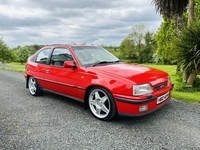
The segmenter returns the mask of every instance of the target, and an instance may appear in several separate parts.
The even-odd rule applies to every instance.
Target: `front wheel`
[[[116,106],[113,98],[110,92],[103,88],[99,87],[95,87],[91,89],[89,93],[88,100],[90,110],[95,117],[101,120],[105,120],[103,121],[109,120],[115,117],[116,115]]]
[[[40,87],[35,78],[31,77],[30,76],[28,80],[28,84],[29,92],[32,94],[30,95],[37,96],[42,94],[42,91]]]

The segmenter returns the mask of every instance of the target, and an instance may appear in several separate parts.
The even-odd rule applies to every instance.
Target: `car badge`
[[[164,79],[159,79],[159,82],[164,82]]]

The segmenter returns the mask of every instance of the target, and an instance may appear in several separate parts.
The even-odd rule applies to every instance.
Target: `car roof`
[[[54,44],[52,45],[47,45],[42,48],[43,49],[47,48],[58,47],[65,48],[69,47],[73,48],[74,47],[98,47],[100,46],[88,45],[84,45],[78,44],[80,45],[70,44]]]

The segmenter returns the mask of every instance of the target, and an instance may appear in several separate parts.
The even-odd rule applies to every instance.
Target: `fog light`
[[[144,105],[139,107],[139,112],[142,112],[148,110],[148,105]]]

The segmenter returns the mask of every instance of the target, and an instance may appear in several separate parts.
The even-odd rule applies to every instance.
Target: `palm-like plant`
[[[188,4],[188,0],[152,0],[152,3],[156,4],[155,5],[156,11],[165,16],[169,18],[174,18],[175,14],[176,15],[182,16],[184,10]]]
[[[189,2],[188,0],[152,0],[152,3],[154,3],[156,11],[157,12],[163,15],[168,18],[172,19],[177,20],[177,29],[179,33],[180,33],[183,27],[183,13],[185,9]],[[191,0],[193,1],[195,0]]]
[[[188,81],[186,82],[192,85],[197,73],[200,68],[199,67],[199,45],[197,45],[191,44],[195,41],[190,41],[192,40],[186,39],[188,35],[188,38],[195,39],[193,35],[197,36],[197,34],[192,35],[193,31],[198,34],[198,27],[195,25],[197,27],[191,27],[193,22],[194,16],[194,8],[195,0],[151,0],[153,1],[151,2],[155,4],[156,11],[165,16],[168,18],[177,20],[177,26],[179,34],[180,34],[183,27],[183,14],[184,10],[188,4],[188,27],[188,31],[184,31],[180,38],[183,45],[182,44],[183,49],[189,52],[185,53],[185,52],[180,50],[177,54],[181,55],[180,56],[181,64],[178,66],[182,66],[184,70],[184,75],[183,73],[184,80]],[[181,47],[181,45],[180,45],[176,47]],[[196,40],[196,44],[199,42],[197,41]],[[192,28],[196,28],[197,30],[196,30]],[[177,70],[179,70],[178,68],[177,66]],[[182,37],[186,36],[185,37],[185,38]]]
[[[188,74],[187,83],[192,85],[198,73],[199,75],[200,71],[200,23],[194,23],[184,30],[182,32],[177,38],[174,42],[174,43],[176,50],[174,53],[176,54],[177,61],[178,61],[181,68]]]

